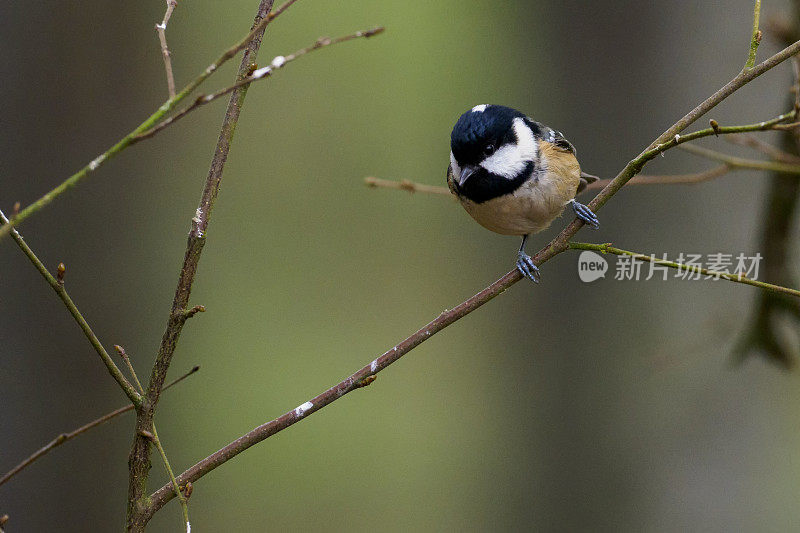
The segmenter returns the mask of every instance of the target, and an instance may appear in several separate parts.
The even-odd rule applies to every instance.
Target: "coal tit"
[[[523,236],[516,264],[520,272],[534,282],[538,282],[539,270],[524,249],[528,236],[546,229],[570,204],[576,216],[592,228],[599,229],[599,220],[589,208],[575,200],[576,194],[598,178],[581,172],[572,144],[559,132],[533,120],[515,109],[498,105],[478,105],[462,115],[452,129],[450,161],[447,173],[448,186],[471,217],[486,228],[499,234]]]

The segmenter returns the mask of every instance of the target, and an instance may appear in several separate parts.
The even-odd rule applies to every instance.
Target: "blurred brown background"
[[[160,437],[179,472],[251,428],[282,414],[350,374],[441,312],[469,296],[513,267],[517,240],[488,233],[448,199],[364,188],[364,175],[443,185],[450,129],[460,113],[479,102],[512,105],[561,130],[576,145],[585,170],[609,178],[672,122],[736,74],[746,58],[752,13],[751,0],[676,2],[598,1],[424,2],[300,1],[269,28],[259,63],[330,36],[385,24],[386,35],[325,50],[301,59],[250,91],[231,153],[192,299],[209,310],[188,323],[172,366],[171,378],[199,363],[201,372],[163,396],[158,417]],[[733,368],[730,353],[754,299],[756,289],[722,282],[577,280],[577,255],[570,252],[544,266],[541,285],[520,284],[415,350],[360,391],[243,454],[197,483],[189,507],[196,531],[310,530],[787,531],[800,522],[798,377],[756,358]],[[7,3],[0,4],[1,208],[37,199],[138,124],[167,97],[154,23],[163,17],[164,1]],[[50,268],[65,261],[69,291],[104,343],[125,345],[141,375],[148,375],[168,313],[189,227],[204,181],[225,105],[218,102],[125,153],[21,227],[22,234]],[[50,288],[9,239],[0,242],[0,470],[4,471],[57,435],[125,403],[123,396]],[[766,175],[743,171],[697,187],[642,187],[623,191],[601,212],[601,232],[582,231],[579,238],[646,252],[756,253]],[[128,415],[61,447],[0,488],[0,513],[10,513],[9,531],[112,531],[123,525],[132,416]],[[247,32],[257,1],[181,1],[167,30],[179,87]],[[788,63],[748,86],[711,114],[722,124],[755,122],[781,114],[792,79]],[[647,168],[650,173],[688,172],[714,165],[674,150]],[[176,531],[181,513],[174,501],[151,522],[152,531]],[[228,85],[238,62],[232,62],[203,89]],[[762,19],[789,9],[786,1],[764,1]],[[566,217],[530,243],[533,251],[568,221]],[[163,468],[154,457],[151,488],[165,482]],[[703,145],[737,153],[713,137]],[[760,58],[778,48],[765,38]]]

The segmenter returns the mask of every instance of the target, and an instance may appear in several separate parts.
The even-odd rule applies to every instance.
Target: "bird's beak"
[[[472,175],[476,172],[477,168],[472,166],[466,166],[462,169],[458,179],[458,183],[459,187],[463,187],[464,184],[469,178]]]

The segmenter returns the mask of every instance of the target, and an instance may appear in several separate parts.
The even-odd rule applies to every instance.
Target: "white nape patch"
[[[451,170],[452,174],[456,180],[458,179],[461,173],[461,169],[460,166],[456,160],[451,150],[450,154],[450,158]]]
[[[299,406],[295,409],[295,415],[299,417],[304,416],[305,412],[312,408],[313,406],[312,402],[309,401]]]
[[[480,104],[482,105],[477,105],[471,109],[472,112],[476,112],[481,113],[485,111],[488,106],[487,104]]]
[[[513,126],[517,139],[517,143],[509,143],[502,146],[489,157],[481,162],[480,166],[492,173],[510,179],[514,179],[522,172],[529,161],[535,161],[538,155],[537,144],[532,130],[527,126],[522,118],[517,117],[513,121]]]

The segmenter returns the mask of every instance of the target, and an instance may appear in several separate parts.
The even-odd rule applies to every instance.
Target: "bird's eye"
[[[487,144],[484,148],[483,151],[485,156],[489,156],[490,155],[495,151],[495,147],[491,144]]]

